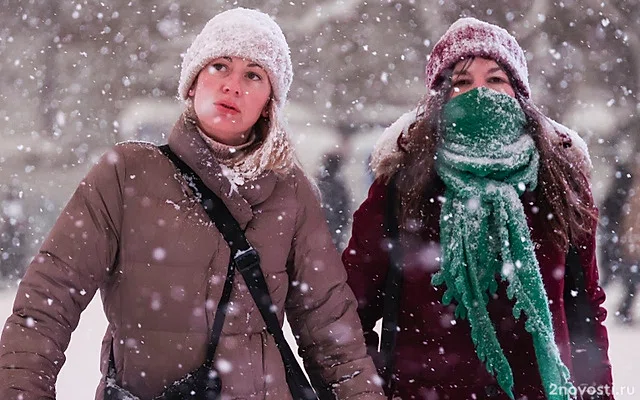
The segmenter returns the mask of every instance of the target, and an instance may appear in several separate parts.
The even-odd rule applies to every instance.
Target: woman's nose
[[[223,86],[223,92],[226,93],[234,93],[235,95],[239,95],[240,93],[240,91],[237,86],[233,86],[235,85],[229,83],[225,83]]]
[[[225,94],[234,93],[237,97],[241,92],[239,78],[232,76],[228,76],[223,85],[222,89]]]

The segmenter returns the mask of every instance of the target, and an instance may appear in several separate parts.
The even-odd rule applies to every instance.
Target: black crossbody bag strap
[[[380,352],[382,361],[381,374],[385,383],[386,393],[392,398],[395,386],[394,372],[395,368],[395,348],[398,330],[398,316],[399,302],[402,289],[403,279],[402,253],[399,243],[399,228],[397,214],[399,208],[396,184],[396,175],[390,179],[387,188],[387,198],[384,221],[387,238],[389,242],[388,251],[390,264],[387,275],[384,294],[383,315],[381,334]]]
[[[214,318],[210,340],[207,351],[207,355],[205,361],[206,365],[211,366],[216,353],[216,350],[222,331],[232,288],[232,285],[235,273],[234,263],[230,260],[222,295]]]
[[[318,397],[303,372],[285,338],[276,315],[264,276],[260,267],[259,253],[248,243],[243,231],[222,200],[204,184],[199,176],[170,149],[168,145],[162,145],[160,149],[174,164],[183,175],[187,176],[190,183],[199,195],[203,206],[209,216],[230,246],[232,258],[235,264],[235,268],[241,273],[254,300],[264,320],[268,331],[274,338],[281,355],[286,371],[287,381],[291,394],[295,400],[317,400]],[[322,400],[335,398],[328,387],[317,379],[314,383],[319,395]]]

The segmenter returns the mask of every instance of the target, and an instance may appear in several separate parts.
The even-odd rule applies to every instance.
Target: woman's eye
[[[227,66],[225,64],[221,63],[214,63],[210,65],[208,69],[209,73],[213,74],[213,73],[221,71],[225,71],[227,68]]]
[[[488,82],[493,83],[506,83],[507,81],[506,79],[500,76],[493,76],[488,79]]]
[[[262,80],[262,77],[258,73],[252,72],[251,71],[246,74],[247,78],[254,81],[258,81]]]

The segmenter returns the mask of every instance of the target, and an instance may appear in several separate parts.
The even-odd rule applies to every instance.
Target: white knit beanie
[[[179,97],[183,100],[187,100],[189,90],[200,71],[215,58],[226,56],[235,56],[253,61],[265,69],[269,76],[273,92],[278,108],[284,107],[293,76],[292,66],[289,47],[282,31],[275,21],[268,15],[256,10],[241,8],[235,8],[221,13],[213,17],[196,37],[184,56],[178,90]]]
[[[288,173],[296,164],[293,147],[286,133],[282,110],[285,104],[293,77],[292,65],[289,47],[282,31],[275,21],[268,15],[256,10],[236,8],[221,13],[213,17],[196,37],[184,56],[178,90],[179,97],[189,105],[188,93],[199,72],[214,59],[226,56],[234,56],[253,61],[266,70],[271,84],[273,97],[268,114],[269,130],[262,140],[261,146],[256,150],[239,159],[232,169],[233,180],[246,182],[254,179],[271,170],[282,175]]]
[[[426,68],[426,85],[429,90],[435,89],[442,77],[444,70],[452,67],[463,58],[471,56],[491,58],[504,66],[513,77],[516,84],[525,97],[530,98],[530,89],[528,77],[528,71],[525,54],[514,37],[501,27],[473,18],[468,17],[459,19],[453,23],[435,45],[430,55]]]

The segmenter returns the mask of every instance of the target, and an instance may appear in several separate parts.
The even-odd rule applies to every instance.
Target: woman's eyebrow
[[[251,67],[257,67],[263,69],[265,69],[262,66],[256,63],[250,63],[246,66]]]
[[[454,71],[453,71],[452,75],[455,76],[465,75],[469,75],[469,72],[465,69],[466,70]]]
[[[506,74],[506,73],[501,67],[497,66],[492,68],[488,71],[488,73],[503,72]]]

